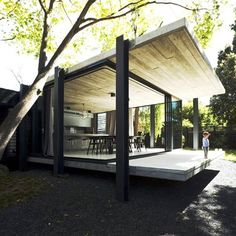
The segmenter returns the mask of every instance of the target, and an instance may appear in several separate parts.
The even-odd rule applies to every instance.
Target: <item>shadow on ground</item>
[[[220,186],[216,185],[214,193],[206,191],[203,192],[200,198],[193,202],[184,212],[181,217],[184,227],[189,231],[194,228],[189,225],[194,225],[199,233],[202,233],[199,235],[227,235],[231,236],[235,235],[236,231],[236,207],[235,205],[236,189],[229,186]]]
[[[125,203],[118,202],[115,198],[115,176],[111,174],[86,171],[72,171],[64,177],[58,178],[52,176],[51,171],[35,169],[24,173],[25,174],[33,174],[39,177],[48,184],[49,188],[36,198],[22,204],[5,209],[0,212],[0,235],[120,235],[211,235],[217,235],[224,232],[224,235],[233,235],[230,233],[235,232],[235,227],[232,223],[235,218],[235,206],[232,207],[233,201],[236,194],[236,189],[225,186],[215,186],[213,195],[205,190],[210,183],[219,175],[219,171],[211,170],[205,170],[192,178],[186,182],[179,182],[136,177],[130,177],[130,200]],[[208,222],[212,222],[213,226]]]

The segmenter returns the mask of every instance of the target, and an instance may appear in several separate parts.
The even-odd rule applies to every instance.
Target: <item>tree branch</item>
[[[21,0],[18,0],[15,2],[15,6],[12,10],[7,13],[7,15],[8,15],[14,11],[16,9],[17,5],[20,1]]]
[[[47,14],[47,11],[44,5],[43,4],[42,0],[38,0],[39,3],[45,15]]]
[[[49,26],[47,21],[48,19],[48,17],[51,12],[53,8],[53,4],[55,3],[55,0],[50,0],[48,11],[43,5],[42,0],[38,0],[43,10],[44,14],[43,30],[41,42],[39,58],[38,69],[39,74],[45,67],[46,62],[47,60],[47,56],[45,50],[47,46],[47,38],[49,31]]]
[[[12,9],[6,14],[0,13],[0,15],[2,15],[2,17],[0,19],[1,20],[3,20],[7,18],[10,13],[11,13],[16,9],[17,5],[20,1],[21,0],[18,0],[15,2],[15,6],[12,8],[14,9]]]
[[[60,0],[60,2],[62,6],[63,11],[64,11],[67,18],[70,22],[72,24],[73,24],[64,6],[63,1],[64,0]]]
[[[132,12],[145,6],[153,4],[162,5],[172,5],[177,6],[189,11],[193,11],[208,10],[205,8],[190,8],[183,5],[171,2],[164,2],[152,1],[146,2],[137,6],[136,5],[144,1],[142,0],[139,1],[130,3],[120,8],[117,12],[120,12],[128,8],[133,5],[134,7],[130,9],[125,12],[118,15],[115,14],[117,13],[112,13],[109,15],[105,17],[97,19],[98,18],[86,18],[83,23],[87,22],[88,21],[93,21],[82,27],[79,29],[83,29],[98,22],[107,20],[119,18],[124,16]]]
[[[14,77],[20,86],[21,83],[22,85],[22,79],[20,75],[15,74],[15,73],[12,69],[10,70]],[[19,78],[18,79],[18,77],[19,77]]]
[[[123,9],[127,8],[132,5],[136,5],[140,3],[141,2],[143,2],[143,0],[138,0],[140,1],[132,2],[119,9],[118,11],[122,11]]]
[[[53,5],[55,2],[55,0],[50,0],[48,9],[46,9],[46,8],[43,4],[42,0],[38,0],[39,3],[44,13],[44,14],[48,14],[52,11],[53,7]]]
[[[12,38],[0,39],[0,41],[4,41],[2,42],[6,41],[10,41],[15,39],[17,37],[15,36],[10,37]]]
[[[52,11],[54,3],[55,3],[55,0],[50,0],[48,11],[48,13]]]
[[[207,9],[205,8],[190,8],[180,4],[172,2],[164,2],[154,1],[151,1],[141,4],[143,6],[151,4],[166,5],[172,5],[177,6],[186,10],[192,11],[205,10]],[[118,11],[121,11],[125,9],[126,8],[127,8],[132,5],[134,6],[139,4],[140,3],[144,1],[142,0],[139,1],[130,3],[119,9]]]
[[[116,15],[116,13],[121,11],[121,9],[123,10],[127,8],[128,6],[138,4],[142,1],[133,2],[121,8],[115,13],[111,13],[111,14],[105,17],[97,19],[95,18],[90,18],[84,19],[84,18],[88,11],[91,6],[97,0],[88,0],[81,13],[74,24],[71,29],[61,43],[42,72],[51,69],[52,66],[55,61],[64,49],[69,42],[71,41],[74,36],[74,35],[88,27],[93,25],[99,22],[110,20],[122,17],[134,11],[147,5],[155,4],[164,5],[168,4],[169,5],[173,5],[184,8],[185,9],[191,11],[196,11],[203,10],[203,7],[202,9],[198,8],[197,9],[191,8],[186,7],[182,5],[170,2],[164,2],[152,1],[146,2],[137,6],[135,6],[132,8],[123,13]],[[92,20],[92,22],[88,22],[87,24],[80,26],[84,23]]]
[[[46,11],[44,11],[45,15],[44,18],[43,29],[41,41],[39,57],[38,70],[39,73],[44,69],[47,58],[45,50],[47,46],[47,42],[46,40],[48,33],[49,26],[48,26],[47,22],[47,18],[48,16]]]
[[[74,36],[78,31],[79,26],[81,25],[84,20],[84,18],[90,8],[96,1],[97,0],[88,0],[86,4],[81,12],[79,16],[74,24],[71,29],[62,41],[46,66],[45,65],[44,71],[46,71],[50,69],[53,65],[53,64],[58,57],[64,49],[69,42],[71,41]]]

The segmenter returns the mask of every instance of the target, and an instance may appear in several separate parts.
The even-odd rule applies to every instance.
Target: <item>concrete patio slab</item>
[[[174,180],[183,181],[187,180],[206,168],[214,159],[224,156],[224,151],[209,151],[209,159],[204,159],[203,155],[203,151],[188,151],[180,149],[181,150],[175,150],[171,152],[163,153],[156,156],[152,156],[138,159],[130,160],[129,164],[130,166],[130,175],[144,176],[149,177]],[[114,162],[110,164],[115,164]]]
[[[209,166],[212,161],[217,158],[223,157],[225,154],[225,152],[221,150],[209,151],[209,159],[204,159],[203,155],[203,151],[194,151],[178,149],[171,152],[167,152],[156,155],[129,160],[129,167],[130,175],[147,177],[164,179],[180,181],[185,181],[192,177]],[[95,162],[89,161],[85,161],[81,159],[75,158],[65,158],[64,163],[65,167],[69,167],[83,169],[99,171],[115,173],[116,171],[116,163],[112,162],[106,163],[97,161]],[[46,164],[53,165],[53,159],[38,157],[29,157],[28,161],[35,163],[41,163]]]

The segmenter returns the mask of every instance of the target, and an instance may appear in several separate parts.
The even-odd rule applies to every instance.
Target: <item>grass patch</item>
[[[234,162],[236,162],[236,150],[225,150],[225,155],[224,159],[227,160]]]
[[[15,176],[10,174],[10,175],[6,177],[0,178],[0,208],[8,207],[8,206],[19,203],[38,195],[39,193],[42,189],[44,185],[39,179],[31,177],[23,177]]]

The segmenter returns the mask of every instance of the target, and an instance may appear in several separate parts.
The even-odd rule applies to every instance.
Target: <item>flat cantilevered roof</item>
[[[215,73],[203,51],[195,38],[189,29],[187,21],[185,18],[159,28],[154,31],[139,37],[130,42],[129,61],[129,69],[131,73],[154,85],[169,94],[178,99],[189,99],[225,93],[224,87]],[[115,91],[115,70],[102,63],[98,66],[99,62],[106,61],[112,64],[116,63],[116,52],[114,49],[91,58],[66,70],[66,74],[72,74],[78,71],[78,81],[80,80],[76,93],[76,84],[77,79],[65,83],[65,103],[74,104],[79,100],[81,105],[74,106],[72,105],[72,109],[79,109],[83,103],[86,104],[86,108],[94,112],[101,112],[107,110],[114,110],[115,106],[115,101],[109,103],[106,94]],[[147,88],[143,90],[144,94],[140,100],[141,84],[138,89],[136,84],[133,86],[131,82],[130,87],[131,96],[130,101],[130,107],[154,104],[162,101],[160,94],[148,96],[149,91]],[[79,73],[87,68],[86,73]],[[107,104],[106,108],[103,104]]]

